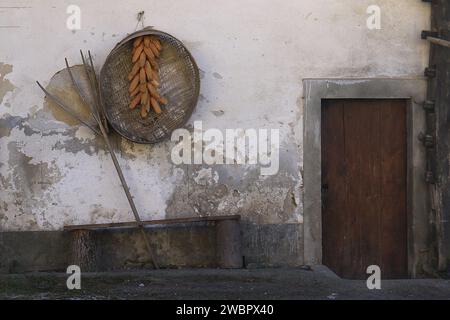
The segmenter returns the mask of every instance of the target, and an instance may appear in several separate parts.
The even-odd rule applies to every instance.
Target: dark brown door
[[[406,134],[406,100],[323,100],[322,105],[322,203],[323,263],[342,277],[353,279],[367,278],[366,270],[369,265],[380,265],[382,278],[402,278],[407,276],[407,219],[406,180],[407,175],[406,162],[407,157]]]

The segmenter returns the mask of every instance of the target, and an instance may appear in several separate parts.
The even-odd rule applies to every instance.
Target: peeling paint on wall
[[[55,163],[47,163],[36,161],[31,157],[26,155],[19,144],[16,142],[12,141],[7,144],[8,154],[9,155],[8,164],[9,169],[6,174],[2,172],[0,181],[2,189],[4,193],[0,203],[3,203],[4,211],[0,211],[0,220],[3,220],[3,225],[9,224],[18,228],[37,229],[50,225],[45,220],[45,209],[51,204],[49,194],[52,190],[52,186],[61,180],[61,174]],[[2,229],[0,224],[0,231]]]
[[[166,212],[168,217],[200,215],[202,216],[240,214],[245,221],[261,224],[302,223],[302,206],[300,202],[302,190],[299,186],[297,181],[301,178],[296,164],[289,163],[289,158],[285,158],[280,165],[280,170],[278,174],[273,176],[261,176],[257,166],[218,166],[204,167],[200,165],[190,166],[181,166],[177,169],[183,172],[183,180],[175,189],[167,203]]]

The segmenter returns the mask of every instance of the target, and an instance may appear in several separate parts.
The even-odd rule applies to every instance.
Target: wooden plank
[[[228,215],[226,216],[219,216],[197,217],[174,218],[172,219],[150,220],[139,222],[134,221],[114,223],[95,224],[77,225],[68,225],[64,226],[64,231],[76,230],[99,229],[111,228],[128,227],[138,227],[140,224],[145,225],[153,225],[176,224],[194,222],[200,222],[228,220],[238,220],[242,217],[239,215]]]
[[[72,242],[71,249],[71,263],[80,267],[83,272],[94,272],[98,271],[97,258],[97,253],[95,240],[93,236],[92,231],[86,230],[73,230],[71,233]]]
[[[406,181],[407,169],[405,160],[407,151],[406,146],[406,102],[401,100],[392,100],[385,103],[381,108],[382,116],[381,126],[382,170],[382,230],[381,239],[382,247],[381,268],[383,277],[394,278],[403,278],[407,276],[407,248]]]
[[[346,237],[348,237],[347,255],[350,257],[350,261],[346,261],[345,270],[342,277],[349,278],[359,278],[362,261],[362,254],[360,245],[361,231],[361,219],[360,215],[361,199],[362,192],[361,187],[363,183],[361,179],[361,170],[362,154],[360,150],[363,143],[364,127],[362,124],[363,116],[363,110],[353,101],[346,101],[344,107],[344,119],[345,141],[346,146],[344,155],[347,169],[346,173],[345,182],[347,186],[347,201],[345,210],[346,214]]]
[[[435,102],[436,124],[435,128],[428,128],[431,134],[434,134],[436,139],[436,145],[434,149],[427,150],[428,156],[428,170],[432,172],[436,183],[430,185],[431,192],[436,200],[429,217],[431,222],[430,225],[435,225],[435,230],[430,230],[432,234],[437,233],[430,241],[429,260],[436,269],[450,274],[450,171],[448,158],[450,153],[450,113],[449,109],[450,103],[450,48],[440,45],[431,44],[430,49],[429,67],[436,67],[436,76],[429,79],[428,84],[427,99]],[[439,38],[445,40],[450,41],[450,31],[449,27],[450,19],[450,2],[446,0],[436,0],[431,5],[431,30],[440,32]]]
[[[432,43],[438,45],[450,48],[450,41],[445,40],[433,37],[427,37],[427,41],[428,40]]]
[[[354,278],[367,278],[366,270],[368,266],[377,264],[380,260],[380,241],[381,191],[382,187],[381,182],[381,166],[380,162],[381,154],[380,127],[381,123],[380,114],[380,110],[386,102],[379,100],[354,100],[348,103],[351,104],[358,110],[358,132],[360,141],[358,147],[358,173],[360,184],[357,186],[359,190],[359,201],[357,209],[354,213],[359,221],[359,231],[357,240],[359,244],[360,259],[359,266],[355,266],[354,274]],[[348,124],[350,128],[352,124]]]
[[[323,203],[322,218],[323,263],[328,266],[340,275],[343,271],[345,263],[341,263],[344,252],[347,246],[344,228],[338,228],[335,226],[344,225],[346,220],[344,215],[346,200],[346,185],[342,185],[342,181],[345,176],[345,161],[344,157],[340,157],[340,149],[345,147],[343,115],[343,102],[337,102],[333,100],[324,100],[322,110],[322,198]],[[341,190],[344,188],[343,192],[336,192],[336,190]],[[350,260],[348,255],[346,260]]]
[[[382,269],[383,277],[399,278],[407,275],[406,175],[406,102],[402,100],[330,100],[323,103],[322,126],[322,183],[328,184],[328,192],[322,212],[323,262],[339,275],[346,278],[358,279],[367,278],[366,270],[369,265],[379,265]]]

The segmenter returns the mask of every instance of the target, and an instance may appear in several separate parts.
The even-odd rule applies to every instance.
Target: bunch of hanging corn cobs
[[[162,113],[160,104],[166,105],[168,103],[167,99],[159,94],[158,89],[160,85],[158,72],[159,68],[157,61],[160,55],[162,47],[160,40],[158,38],[151,36],[142,36],[135,39],[133,43],[132,60],[133,66],[128,78],[130,82],[129,91],[131,99],[130,109],[134,109],[140,104],[140,114],[142,118],[146,118],[151,108],[158,114]]]

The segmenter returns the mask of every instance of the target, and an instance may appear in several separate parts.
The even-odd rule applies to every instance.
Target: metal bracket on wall
[[[427,67],[424,72],[424,75],[429,78],[434,78],[436,75],[436,67],[434,66],[429,66],[431,67]]]
[[[435,138],[432,134],[428,134],[420,133],[418,137],[419,141],[421,141],[425,147],[430,149],[435,147]]]
[[[425,40],[427,40],[431,43],[437,45],[450,48],[450,41],[443,39],[441,33],[437,31],[433,31],[423,30],[421,34],[421,38]]]
[[[423,30],[421,34],[421,38],[425,40],[426,39],[429,37],[438,38],[439,38],[440,34],[438,33],[440,32],[434,31]]]
[[[433,173],[434,172],[428,171],[425,174],[425,181],[429,184],[435,184],[435,177]]]
[[[431,100],[426,100],[423,104],[423,108],[426,113],[427,117],[426,124],[426,133],[420,133],[417,140],[421,141],[426,149],[426,153],[427,171],[425,174],[425,182],[431,185],[434,185],[436,180],[435,177],[436,168],[434,158],[435,160],[435,154],[434,150],[436,145],[435,126],[435,102]]]
[[[433,101],[428,100],[424,102],[423,107],[424,110],[429,113],[434,113],[435,111],[435,102]]]

